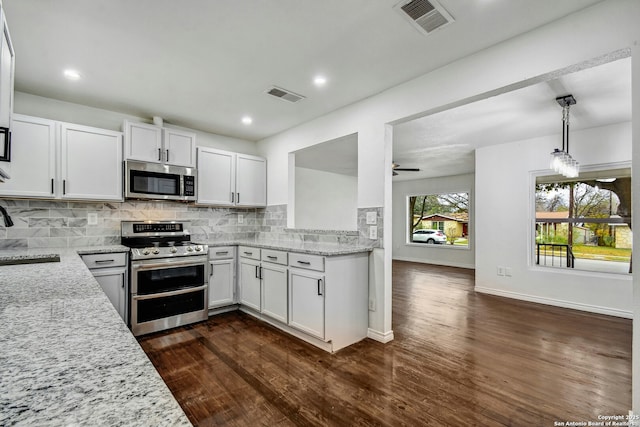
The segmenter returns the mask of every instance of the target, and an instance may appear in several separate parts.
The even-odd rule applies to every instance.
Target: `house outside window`
[[[536,178],[535,191],[535,219],[534,264],[544,267],[626,274],[631,272],[632,233],[631,228],[631,168],[621,168],[582,172],[579,178],[570,179],[559,176],[540,176]]]
[[[465,192],[455,193],[428,194],[408,196],[408,243],[425,244],[436,244],[469,248],[469,193]]]

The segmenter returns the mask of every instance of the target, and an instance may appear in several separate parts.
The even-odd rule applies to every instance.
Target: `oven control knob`
[[[192,252],[193,251],[193,247],[189,246],[185,249],[189,252]]]
[[[202,247],[200,246],[196,246],[195,248],[195,252],[196,250],[197,252],[202,250]]]
[[[146,248],[142,250],[142,254],[145,255],[149,255],[150,253],[149,249],[146,249]]]
[[[175,247],[171,247],[170,250],[171,253],[175,253],[177,252],[177,248]]]
[[[152,252],[154,253],[152,254],[157,254],[155,255],[159,254],[160,250],[158,248],[154,248]]]

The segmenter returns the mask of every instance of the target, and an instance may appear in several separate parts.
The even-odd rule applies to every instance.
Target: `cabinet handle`
[[[250,256],[254,253],[252,252],[250,252],[244,251],[246,252],[242,252],[246,255]]]
[[[263,277],[262,273],[262,269],[264,268],[260,267],[259,268],[259,279],[263,280],[262,279]]]
[[[54,178],[51,178],[51,194],[54,194]]]
[[[169,160],[169,151],[167,148],[166,153],[166,157],[165,161],[168,162]]]
[[[238,203],[240,203],[240,195],[241,194],[237,193],[237,198],[236,196],[237,202]]]
[[[162,158],[161,148],[158,148],[158,161],[161,161],[162,160],[161,156]]]
[[[256,266],[255,265],[256,270],[255,271],[255,278],[259,278],[258,272],[258,268],[260,267]]]
[[[228,254],[228,251],[220,251],[216,252],[216,255],[224,255]]]
[[[311,265],[311,263],[307,261],[297,261],[297,263],[305,265]]]
[[[106,259],[104,260],[95,260],[95,262],[96,264],[101,263],[111,263],[116,261],[113,259]]]
[[[235,193],[233,192],[231,192],[231,202],[234,203],[235,203]]]
[[[66,193],[66,180],[63,180],[63,195],[67,194]]]
[[[322,279],[318,279],[317,282],[317,294],[318,296],[322,296],[323,294],[321,290],[321,285]]]
[[[271,256],[267,255],[267,258],[272,259],[276,259],[277,261],[277,256]]]

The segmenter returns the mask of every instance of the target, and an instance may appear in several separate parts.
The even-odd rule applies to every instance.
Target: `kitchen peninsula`
[[[60,262],[12,265],[0,267],[0,349],[0,361],[2,365],[0,376],[0,425],[88,425],[169,426],[190,425],[186,416],[137,342],[81,259],[80,254],[107,252],[127,252],[129,248],[116,245],[82,249],[60,248],[14,251],[1,251],[0,258],[6,260],[27,255],[59,254]]]

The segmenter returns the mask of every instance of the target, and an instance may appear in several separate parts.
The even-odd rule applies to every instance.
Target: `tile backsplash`
[[[0,206],[4,206],[14,222],[14,226],[7,228],[0,220],[0,248],[37,248],[111,245],[120,243],[120,222],[126,220],[189,220],[191,224],[192,241],[232,241],[240,239],[251,239],[334,243],[342,245],[358,244],[375,247],[382,247],[382,208],[358,209],[358,231],[347,232],[316,230],[287,230],[287,205],[274,205],[266,208],[248,209],[202,207],[176,202],[147,201],[105,202],[82,202],[0,199]],[[376,210],[378,215],[378,240],[367,239],[369,226],[365,224],[366,211]],[[89,214],[95,214],[97,224],[89,224]]]

